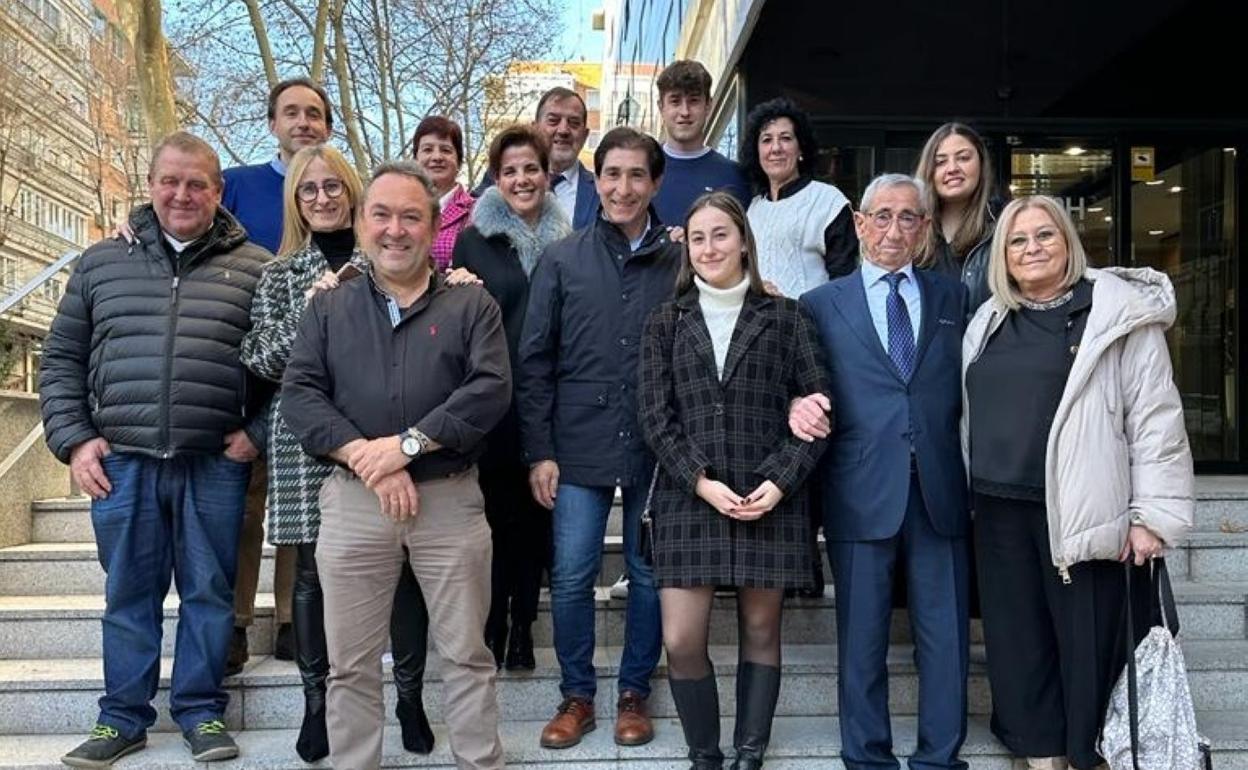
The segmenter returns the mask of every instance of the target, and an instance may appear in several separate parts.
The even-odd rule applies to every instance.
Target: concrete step
[[[500,726],[507,766],[530,768],[626,768],[630,770],[671,770],[688,767],[680,724],[674,719],[656,719],[656,739],[645,747],[623,748],[613,744],[610,719],[602,718],[596,731],[590,733],[577,747],[556,751],[539,748],[537,738],[545,721],[505,721]],[[840,747],[839,726],[835,717],[780,717],[775,720],[766,765],[769,770],[840,770],[844,766],[838,758]],[[221,770],[299,770],[310,767],[328,767],[328,760],[309,766],[298,759],[293,750],[297,730],[247,730],[236,735],[242,754],[237,760],[212,764]],[[1248,712],[1197,712],[1199,729],[1212,741],[1214,766],[1220,770],[1248,770]],[[75,745],[81,736],[55,735],[17,735],[0,738],[0,766],[25,770],[64,770],[58,758]],[[177,770],[203,767],[192,761],[177,734],[151,734],[147,748],[117,764],[127,770]],[[991,734],[985,717],[971,717],[961,755],[973,770],[1011,770],[1011,759],[1004,748]],[[437,738],[434,752],[425,758],[404,751],[395,729],[385,731],[382,767],[454,768],[444,727],[438,723],[433,727]],[[896,717],[891,721],[897,756],[904,762],[916,743],[916,720],[910,717]],[[721,721],[721,741],[729,757],[733,723],[730,718]]]
[[[66,594],[102,594],[105,586],[105,574],[98,561],[97,549],[94,542],[57,542],[53,543],[35,543],[0,549],[0,596],[32,596]],[[266,545],[263,552],[263,562],[259,575],[259,592],[272,592],[274,548]]]
[[[0,734],[81,733],[90,728],[103,687],[101,659],[97,658],[0,661]],[[225,685],[232,696],[224,718],[231,729],[285,729],[299,726],[302,715],[302,690],[295,664],[261,656],[250,662],[241,675],[227,679]],[[1183,643],[1194,702],[1199,709],[1248,711],[1248,641],[1188,641]],[[783,683],[777,713],[788,716],[829,716],[837,714],[836,692],[837,668],[835,645],[785,645]],[[499,672],[498,699],[506,718],[520,720],[549,719],[557,702],[559,671],[552,649],[537,649],[537,669],[532,672]],[[917,675],[911,646],[894,644],[889,650],[890,696],[893,714],[912,715],[917,711]],[[598,669],[597,709],[613,714],[620,647],[598,646],[594,659]],[[735,646],[713,646],[710,651],[719,679],[724,714],[735,714],[734,692],[737,652]],[[968,714],[988,714],[990,701],[982,646],[972,646]],[[442,718],[441,661],[437,654],[430,654],[425,701],[432,720]],[[649,708],[656,717],[676,715],[665,680],[665,665],[660,663]],[[161,715],[157,730],[173,729],[167,715],[168,678],[172,660],[162,660],[162,677],[156,704]],[[386,686],[387,718],[393,722],[394,689]]]
[[[99,654],[103,595],[60,595],[56,596],[0,596],[0,659],[47,659],[92,657]],[[1248,583],[1191,583],[1183,581],[1174,584],[1185,640],[1243,640],[1248,638]],[[824,644],[836,640],[835,595],[830,587],[822,599],[787,599],[782,622],[782,639],[792,644]],[[595,623],[598,644],[622,644],[626,601],[610,599],[604,586],[595,592]],[[273,594],[258,594],[254,624],[249,631],[252,652],[266,654],[272,650],[274,625]],[[730,596],[719,596],[713,602],[710,636],[711,644],[736,644],[736,600]],[[536,645],[552,646],[549,594],[544,590],[539,605],[539,617],[533,628]],[[173,593],[165,601],[164,652],[172,655],[178,601]],[[893,613],[892,640],[900,644],[911,640],[908,620],[904,610]],[[982,642],[982,629],[978,621],[971,621],[971,641]]]

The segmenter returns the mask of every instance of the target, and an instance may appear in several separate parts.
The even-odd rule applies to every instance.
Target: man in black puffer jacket
[[[245,489],[264,429],[249,409],[248,371],[239,362],[239,345],[250,324],[252,295],[269,252],[249,242],[239,223],[220,205],[222,185],[219,161],[209,144],[181,131],[166,137],[154,151],[148,176],[152,203],[135,208],[129,219],[135,242],[114,238],[94,245],[80,257],[45,344],[39,384],[46,442],[92,501],[91,512],[100,561],[107,575],[103,636],[105,690],[92,736],[63,759],[71,767],[104,767],[120,756],[142,748],[156,714],[150,703],[160,676],[162,602],[176,573],[180,604],[170,709],[195,760],[206,761],[235,757],[239,751],[220,721],[229,696],[220,688],[233,624],[232,594]]]

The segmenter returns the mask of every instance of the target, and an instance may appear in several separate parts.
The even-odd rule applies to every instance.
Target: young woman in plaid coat
[[[738,586],[739,652],[734,768],[760,768],[770,733],[780,680],[780,622],[784,588],[809,586],[813,554],[803,484],[825,446],[820,440],[808,444],[791,436],[787,423],[788,406],[793,397],[830,392],[816,332],[796,301],[767,294],[758,273],[755,246],[743,208],[730,194],[713,192],[697,199],[686,222],[686,243],[676,289],[677,299],[658,307],[648,320],[641,349],[640,420],[659,467],[653,498],[655,578],[659,586],[670,684],[695,768],[720,768],[718,691],[706,647],[714,586]]]

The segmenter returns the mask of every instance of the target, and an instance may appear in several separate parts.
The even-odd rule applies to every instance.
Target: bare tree
[[[161,0],[119,0],[117,4],[123,27],[134,47],[138,80],[149,137],[155,140],[177,129],[179,124],[174,91],[174,83],[162,20]]]
[[[356,167],[362,169],[406,151],[412,127],[427,114],[444,114],[460,123],[465,135],[465,170],[469,179],[476,179],[489,122],[497,120],[500,109],[496,82],[514,62],[546,57],[559,35],[563,0],[440,0],[436,2],[401,0],[175,0],[169,3],[170,37],[196,72],[192,98],[200,113],[194,120],[232,158],[254,159],[272,147],[261,110],[265,98],[260,86],[275,77],[306,74],[326,82],[342,119],[334,121]]]

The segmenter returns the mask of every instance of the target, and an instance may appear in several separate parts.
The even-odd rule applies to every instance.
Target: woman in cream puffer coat
[[[971,320],[963,340],[963,450],[972,488],[976,520],[975,543],[994,714],[992,731],[1016,754],[1036,768],[1094,768],[1101,764],[1095,745],[1108,696],[1124,662],[1118,637],[1125,591],[1123,560],[1139,565],[1177,543],[1193,524],[1193,467],[1164,333],[1176,316],[1174,291],[1167,276],[1150,269],[1091,269],[1065,208],[1051,197],[1035,196],[1014,201],[1001,213],[989,260],[990,297]]]

